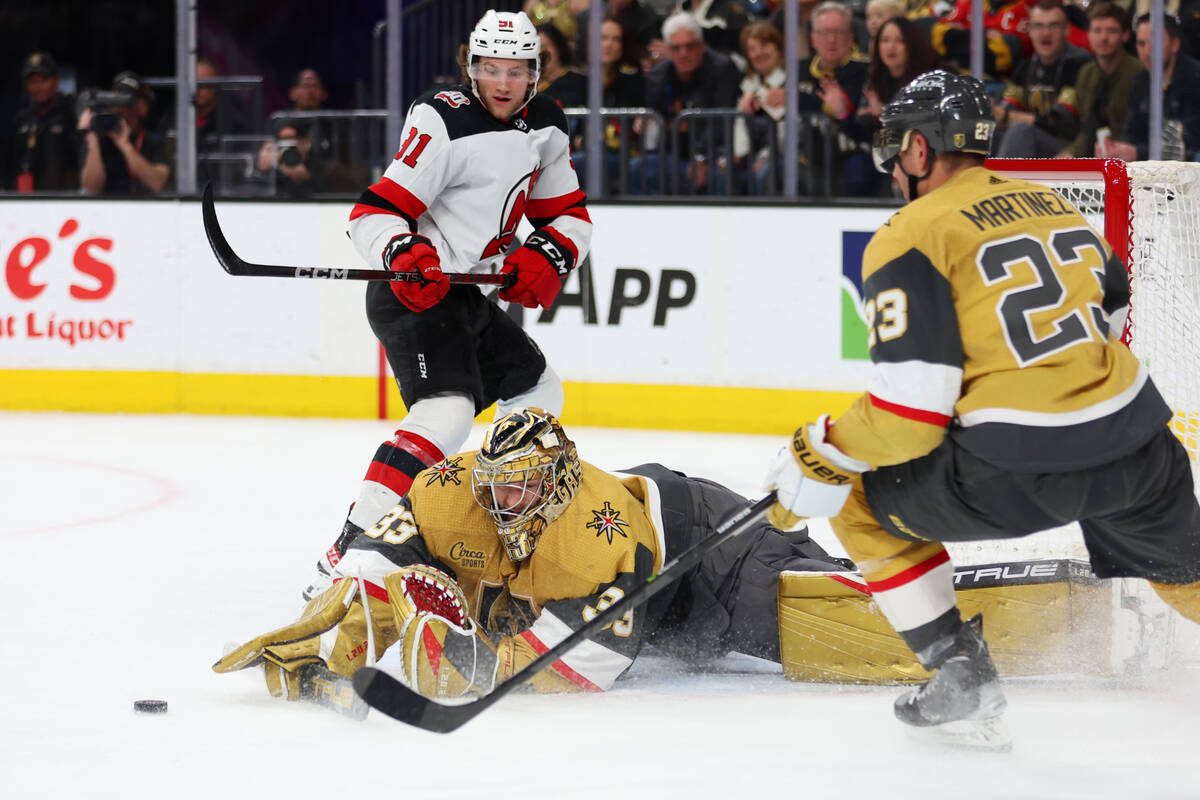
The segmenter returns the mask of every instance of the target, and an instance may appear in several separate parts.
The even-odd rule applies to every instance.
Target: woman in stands
[[[870,57],[867,81],[860,106],[844,126],[844,132],[856,141],[862,143],[863,148],[852,156],[857,189],[851,193],[862,195],[874,195],[885,189],[890,195],[890,186],[875,169],[869,151],[874,132],[878,129],[881,110],[913,78],[940,65],[940,59],[927,36],[916,23],[905,17],[897,16],[886,20],[879,28]],[[852,184],[848,176],[847,181],[848,190]],[[851,168],[848,160],[847,171]]]
[[[786,104],[783,40],[781,32],[769,22],[759,22],[746,27],[741,34],[742,52],[748,66],[740,85],[741,95],[737,108],[747,116],[736,119],[734,127],[734,156],[739,168],[745,166],[747,159],[751,159],[750,168],[753,173],[753,193],[762,194],[768,190],[773,168],[778,166],[777,156],[783,141]],[[771,127],[775,129],[775,148],[772,154]]]

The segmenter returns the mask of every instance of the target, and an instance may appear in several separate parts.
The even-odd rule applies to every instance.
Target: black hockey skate
[[[897,718],[916,729],[920,738],[959,747],[1006,752],[1011,749],[1011,740],[1000,718],[1006,706],[996,669],[982,636],[982,617],[978,615],[967,622],[961,623],[955,635],[939,641],[918,655],[927,669],[936,670],[934,676],[925,684],[904,694],[895,701],[894,708]]]

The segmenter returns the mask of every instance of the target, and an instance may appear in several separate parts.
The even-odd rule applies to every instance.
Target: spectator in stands
[[[741,30],[751,21],[741,0],[680,0],[679,9],[691,13],[702,29],[705,42],[708,47],[725,54],[740,53]]]
[[[647,4],[646,0],[608,0],[606,16],[615,19],[621,26],[623,30],[637,42],[639,51],[643,56],[655,63],[666,56],[665,44],[661,36],[663,17]],[[578,63],[586,63],[588,58],[588,36],[589,12],[584,10],[577,17],[578,32],[574,41],[574,53]]]
[[[576,16],[589,6],[588,0],[525,0],[524,11],[538,29],[545,25],[552,25],[570,42],[577,34]]]
[[[1075,87],[1077,108],[1080,114],[1080,130],[1068,147],[1059,153],[1059,157],[1078,157],[1105,156],[1108,141],[1121,136],[1127,115],[1129,88],[1135,75],[1144,69],[1142,63],[1125,49],[1130,33],[1129,14],[1114,2],[1098,2],[1088,8],[1089,25],[1088,34],[1094,59],[1081,68]],[[1098,147],[1098,140],[1104,144]]]
[[[79,151],[76,131],[74,99],[60,94],[57,64],[49,52],[33,52],[23,62],[21,74],[29,99],[29,105],[17,111],[7,134],[5,152],[0,153],[0,188],[26,193],[37,191],[71,191],[79,188]]]
[[[869,181],[864,176],[874,169],[870,154],[841,132],[860,104],[868,70],[867,58],[856,53],[849,9],[837,0],[826,0],[813,13],[812,41],[815,54],[800,63],[798,107],[801,112],[822,112],[832,121],[837,132],[832,143],[834,164],[824,164],[823,146],[813,146],[814,163],[850,179],[844,182],[843,193],[856,195],[869,194],[874,188],[873,176]]]
[[[639,108],[645,106],[645,79],[640,66],[641,52],[639,43],[634,32],[624,30],[617,17],[610,16],[602,22],[601,37],[602,105],[607,108]],[[622,192],[628,188],[620,184],[621,148],[622,135],[627,136],[626,150],[627,154],[636,154],[639,149],[638,133],[642,127],[639,119],[612,118],[604,120],[604,172],[609,193]],[[573,161],[581,186],[590,191],[586,185],[587,163],[583,137],[581,131],[573,142]]]
[[[984,74],[994,80],[1006,79],[1018,63],[1033,53],[1032,44],[1027,33],[1029,6],[1033,0],[1021,0],[1005,5],[997,0],[984,0],[984,25],[985,29]],[[970,68],[970,41],[969,30],[973,0],[957,0],[949,12],[937,17],[930,30],[931,41],[936,52],[954,67],[965,70]],[[936,9],[938,4],[931,4],[927,9]]]
[[[901,88],[919,75],[939,67],[941,59],[933,49],[928,38],[915,22],[903,16],[895,16],[884,21],[878,31],[868,67],[866,84],[857,110],[844,127],[846,134],[866,148],[870,147],[875,131],[879,129],[882,107],[891,101]],[[860,172],[847,177],[847,182],[861,194],[876,194],[883,190],[890,192],[891,181],[858,156],[853,167],[860,168],[871,167],[870,172]]]
[[[1067,42],[1068,19],[1058,0],[1039,0],[1030,13],[1029,31],[1035,52],[1034,57],[1019,64],[1006,86],[1002,101],[993,105],[993,116],[1004,133],[995,154],[1001,157],[1053,157],[1066,148],[1079,131],[1080,119],[1074,86],[1080,71],[1090,58],[1087,52]]]
[[[663,39],[667,43],[668,59],[656,65],[646,77],[646,105],[661,114],[667,125],[684,109],[732,109],[737,105],[740,74],[730,57],[706,47],[701,26],[690,13],[680,12],[668,17],[663,26]],[[710,173],[708,159],[711,152],[720,162],[726,156],[724,142],[720,141],[721,124],[692,119],[679,125],[678,152],[672,151],[672,137],[668,138],[664,165],[657,152],[647,154],[631,162],[631,189],[636,193],[670,191],[676,181],[703,192],[709,184]],[[719,168],[712,177],[719,192],[722,177]]]
[[[269,126],[275,138],[262,144],[255,163],[260,173],[268,175],[275,173],[277,194],[284,196],[306,196],[314,191],[324,191],[328,188],[324,180],[318,182],[319,188],[313,187],[311,172],[296,170],[294,164],[283,164],[290,169],[282,172],[278,168],[281,153],[277,142],[281,139],[290,141],[299,137],[307,141],[306,150],[311,153],[314,166],[325,178],[336,160],[328,127],[320,120],[285,117],[277,117]],[[310,112],[322,110],[328,95],[318,72],[310,67],[297,72],[288,93],[292,112]],[[279,132],[289,125],[298,136],[282,136]],[[288,161],[292,161],[295,156],[288,156]]]
[[[777,173],[780,167],[777,156],[784,140],[784,116],[786,109],[786,73],[784,69],[783,38],[781,32],[768,22],[757,22],[744,28],[742,34],[742,51],[748,66],[740,85],[741,95],[737,108],[747,116],[735,120],[733,150],[736,163],[749,169],[755,194],[765,194],[773,171]],[[771,129],[775,131],[774,141],[775,147],[772,152]]]
[[[250,128],[242,107],[221,93],[217,87],[197,85],[194,102],[196,110],[197,146],[201,151],[218,150],[220,145],[219,136],[246,133]],[[196,77],[198,81],[216,79],[221,76],[214,64],[206,58],[198,58],[196,66]]]
[[[1163,160],[1193,160],[1200,148],[1200,63],[1181,52],[1181,26],[1175,18],[1167,16],[1164,20],[1162,113],[1163,117]],[[1120,140],[1108,142],[1107,155],[1129,161],[1149,159],[1150,73],[1148,69],[1137,74],[1131,81],[1126,122]],[[1135,26],[1136,45],[1139,58],[1145,66],[1150,63],[1152,40],[1149,14],[1139,17]]]
[[[812,35],[814,12],[823,0],[795,0],[798,14],[799,32],[797,44],[797,57],[801,60],[810,59],[814,53]],[[853,44],[862,52],[866,52],[869,36],[865,20],[852,16]],[[783,33],[785,22],[784,18],[785,10],[781,2],[769,20]]]
[[[587,106],[588,82],[586,76],[572,68],[573,62],[568,40],[557,26],[549,24],[537,26],[541,42],[541,66],[537,91],[556,100],[563,108]]]
[[[330,191],[330,164],[316,147],[312,134],[314,127],[311,120],[297,119],[280,119],[275,122],[274,140],[269,143],[269,160],[264,160],[264,154],[261,150],[257,164],[259,170],[274,179],[275,196],[284,199],[304,199],[314,194]]]
[[[167,185],[171,172],[166,156],[166,144],[163,137],[144,127],[154,93],[133,72],[122,72],[115,77],[111,89],[131,97],[129,104],[116,106],[110,110],[88,107],[80,114],[77,127],[83,139],[84,156],[80,177],[81,185],[85,193],[110,195],[157,194]]]
[[[879,31],[885,21],[891,18],[904,15],[905,7],[902,0],[868,0],[865,7],[865,20],[868,39],[867,53],[871,54],[875,53],[875,41]]]

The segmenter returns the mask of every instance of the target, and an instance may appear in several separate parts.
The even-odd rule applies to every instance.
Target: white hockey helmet
[[[532,22],[524,12],[499,12],[489,9],[478,22],[469,37],[467,67],[474,93],[479,96],[475,75],[475,64],[480,57],[533,60],[532,74],[533,79],[524,102],[517,110],[523,108],[536,93],[540,72],[540,35]]]

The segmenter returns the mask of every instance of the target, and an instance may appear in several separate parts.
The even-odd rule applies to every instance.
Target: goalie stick
[[[454,731],[521,686],[581,642],[613,623],[630,608],[645,602],[690,571],[706,554],[746,529],[777,501],[773,491],[765,497],[741,509],[718,526],[711,535],[684,551],[644,583],[542,654],[523,669],[482,697],[453,703],[434,700],[418,693],[386,672],[373,667],[362,667],[353,675],[353,685],[356,692],[368,705],[395,719],[431,732],[446,733]]]
[[[201,201],[203,224],[210,246],[223,269],[230,275],[243,276],[352,280],[421,281],[422,277],[414,272],[401,272],[350,267],[328,266],[293,266],[254,264],[241,259],[230,246],[221,229],[215,211],[212,183],[205,186]],[[451,284],[499,285],[505,289],[515,281],[515,274],[444,273]]]

